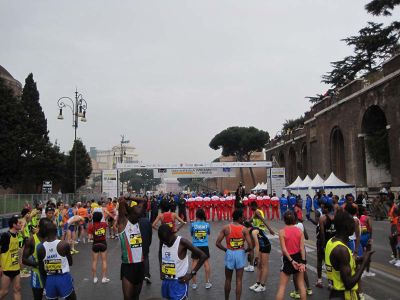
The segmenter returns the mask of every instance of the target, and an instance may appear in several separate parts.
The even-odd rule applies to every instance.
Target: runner
[[[349,237],[348,247],[352,250],[354,255],[360,257],[362,256],[363,252],[362,246],[360,245],[361,227],[360,222],[357,216],[356,217],[357,213],[358,207],[353,205],[347,205],[345,209],[349,214],[353,216],[355,223],[355,232],[350,236]]]
[[[41,300],[43,296],[45,278],[40,274],[39,267],[39,262],[37,254],[37,247],[46,240],[46,230],[47,224],[52,222],[46,218],[42,218],[39,222],[39,232],[32,235],[33,236],[26,241],[25,246],[23,252],[22,261],[24,265],[32,267],[31,270],[31,286],[34,300]]]
[[[361,233],[360,242],[362,249],[363,247],[363,252],[370,251],[371,251],[372,237],[372,222],[365,207],[361,206],[360,209],[360,219]],[[362,277],[366,276],[369,277],[373,277],[377,274],[370,272],[370,262],[368,262],[366,267],[366,271],[363,273]]]
[[[185,195],[183,194],[181,194],[179,199],[178,206],[178,214],[180,218],[187,222],[186,206],[186,202]]]
[[[264,213],[258,206],[256,202],[252,202],[250,208],[253,212],[253,217],[249,220],[253,227],[257,228],[261,231],[266,235],[267,228],[269,232],[274,236],[274,232],[265,220]],[[253,259],[253,257],[257,258],[259,256],[255,255],[254,254],[252,250],[250,253],[250,261],[248,266],[244,268],[245,271],[250,272],[254,272]],[[263,281],[265,286],[266,276],[268,274],[265,274],[265,278]],[[259,268],[261,269],[264,267],[259,265]],[[258,261],[260,263],[261,261],[262,260]],[[266,266],[265,268],[264,268],[266,271]],[[265,258],[267,257],[262,257]],[[261,271],[263,270],[258,270]]]
[[[316,229],[317,247],[317,283],[314,285],[319,288],[323,288],[322,275],[322,266],[325,256],[325,250],[326,244],[335,234],[334,217],[334,213],[333,208],[330,204],[320,203],[319,205],[322,212],[322,216],[319,216],[319,210],[316,215],[318,221]]]
[[[0,299],[4,299],[9,292],[9,288],[11,283],[13,286],[13,296],[14,300],[18,300],[21,299],[21,291],[20,279],[19,246],[18,233],[21,229],[21,224],[20,224],[18,216],[14,216],[9,219],[8,223],[9,227],[9,231],[2,234],[0,240],[0,261],[1,265],[0,270],[1,280]]]
[[[142,243],[143,237],[138,222],[139,219],[143,214],[147,206],[146,200],[141,198],[133,198],[127,200],[123,198],[119,199],[118,221],[118,231],[122,254],[121,273],[122,288],[124,297],[125,300],[138,300],[141,292],[144,275],[144,269]]]
[[[246,262],[246,253],[252,250],[252,245],[250,235],[248,229],[243,226],[243,213],[241,209],[233,211],[233,222],[224,226],[219,234],[215,245],[220,249],[226,252],[225,257],[225,283],[224,288],[225,300],[229,300],[229,294],[230,294],[233,271],[236,270],[236,300],[240,300],[242,289],[242,281],[243,273]],[[223,246],[221,242],[225,237],[226,243],[226,247]],[[246,241],[248,248],[244,250],[245,242]]]
[[[178,232],[186,223],[175,213],[173,213],[169,211],[170,209],[168,201],[164,200],[160,203],[161,211],[161,212],[157,217],[155,221],[154,221],[152,225],[153,229],[158,230],[157,225],[160,221],[161,223],[162,224],[166,224],[172,228],[173,232]],[[179,225],[176,229],[176,219],[179,223]]]
[[[203,198],[203,209],[205,213],[206,217],[206,221],[210,220],[211,201],[211,199],[208,194]],[[196,216],[197,218],[197,214],[196,212]]]
[[[279,199],[276,195],[274,192],[271,198],[271,208],[272,206],[271,220],[274,220],[275,217],[273,216],[276,216],[276,220],[279,221],[280,218],[279,213],[279,209],[280,203]]]
[[[270,214],[271,198],[268,194],[264,194],[263,197],[262,206],[264,214],[265,215],[266,215],[268,220],[272,219],[271,218]]]
[[[160,273],[160,278],[162,281],[162,297],[168,299],[174,300],[187,299],[188,295],[188,286],[189,282],[207,259],[206,255],[201,250],[194,246],[187,240],[180,236],[176,236],[170,227],[166,224],[162,224],[158,230],[158,234],[160,241],[159,255]],[[188,274],[189,265],[187,253],[189,249],[195,256],[200,258],[192,271]]]
[[[196,213],[196,222],[192,223],[190,231],[192,238],[192,242],[194,246],[199,248],[207,257],[204,263],[205,275],[205,288],[208,289],[212,287],[210,280],[210,266],[209,262],[210,254],[208,244],[208,237],[210,234],[210,225],[206,221],[206,216],[203,210],[199,209]],[[199,261],[200,257],[195,254],[197,253],[192,252],[192,269],[194,269]],[[194,275],[192,279],[192,288],[197,289],[196,275]]]
[[[296,222],[294,211],[290,210],[284,214],[283,218],[285,223],[285,227],[279,231],[279,236],[282,253],[282,265],[280,275],[280,280],[276,300],[283,300],[284,298],[285,290],[291,275],[293,275],[297,285],[301,299],[306,299],[306,290],[304,286],[304,274],[306,267],[304,237],[303,233],[298,227],[294,226]]]
[[[88,230],[88,234],[91,235],[91,239],[93,239],[92,252],[92,269],[93,283],[98,283],[97,272],[96,274],[97,268],[97,263],[99,255],[100,254],[102,262],[102,278],[101,282],[106,283],[111,280],[106,277],[107,269],[107,248],[106,235],[107,225],[105,222],[101,222],[102,216],[101,212],[95,212],[93,215],[93,223],[89,225]]]
[[[248,224],[250,227],[250,234],[254,247],[254,264],[257,268],[256,283],[249,288],[257,293],[267,291],[265,286],[268,274],[269,256],[271,249],[271,244],[267,236],[265,229],[265,225],[258,224],[259,226],[261,225],[262,229],[254,225]],[[274,234],[273,230],[270,234]]]
[[[218,213],[220,200],[218,196],[217,196],[215,192],[214,191],[212,198],[211,196],[212,212],[212,221],[216,221],[214,220],[218,219]]]
[[[81,202],[78,202],[77,205],[77,215],[81,217],[82,217],[83,220],[79,223],[78,224],[77,228],[78,236],[77,241],[80,242],[81,238],[84,244],[85,242],[85,236],[87,235],[86,231],[87,231],[88,222],[89,218],[88,217],[88,213],[86,205],[82,205]]]
[[[400,265],[400,256],[398,256],[398,252],[396,248],[397,240],[397,233],[398,235],[397,228],[398,220],[399,218],[397,212],[397,207],[393,200],[393,202],[391,202],[391,206],[388,215],[390,222],[390,232],[389,239],[390,245],[392,252],[392,259],[388,262],[391,264],[396,264],[398,261]]]
[[[79,251],[75,249],[75,245],[76,229],[79,224],[84,221],[84,218],[81,217],[77,215],[73,215],[73,216],[69,218],[65,224],[65,227],[67,231],[67,240],[70,246],[71,252],[71,254],[75,254],[79,253]]]
[[[45,232],[46,240],[37,247],[37,253],[39,264],[39,269],[42,276],[46,277],[45,284],[46,295],[47,299],[53,299],[64,298],[67,300],[75,300],[76,296],[73,284],[73,279],[70,273],[70,266],[72,266],[72,259],[70,245],[65,241],[57,240],[57,226],[53,223],[47,223],[45,226]]]
[[[348,237],[354,233],[355,223],[351,215],[345,211],[339,210],[335,217],[334,223],[336,230],[335,237],[328,241],[326,248],[325,258],[328,280],[332,287],[330,291],[330,299],[359,299],[359,296],[357,295],[358,283],[365,268],[371,257],[371,255],[375,252],[367,251],[361,260],[362,260],[360,267],[356,268],[356,262],[352,254],[352,251],[347,247]]]

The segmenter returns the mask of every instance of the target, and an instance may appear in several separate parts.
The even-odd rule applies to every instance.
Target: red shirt
[[[244,241],[243,230],[244,226],[242,225],[238,225],[230,224],[229,227],[230,229],[230,233],[226,236],[226,240],[227,248],[231,250],[236,250],[243,249],[244,247]]]
[[[288,226],[283,228],[285,235],[284,239],[287,252],[291,255],[295,254],[300,252],[300,248],[301,236],[302,232],[298,227],[292,226]]]
[[[106,240],[106,230],[108,226],[107,225],[105,222],[99,222],[97,223],[89,224],[88,233],[93,235],[93,239],[94,243],[97,242],[101,242]]]

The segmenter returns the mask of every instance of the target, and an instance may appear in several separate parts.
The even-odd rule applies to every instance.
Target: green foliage
[[[84,145],[81,140],[76,140],[70,152],[66,159],[66,172],[65,170],[66,175],[64,179],[63,186],[63,192],[69,193],[74,192],[74,169],[75,149],[76,147],[76,161],[77,189],[85,184],[87,179],[90,175],[92,171],[91,159]]]
[[[335,88],[343,86],[358,77],[381,68],[383,62],[391,57],[399,48],[398,42],[400,37],[400,22],[393,22],[391,25],[384,27],[382,23],[368,22],[368,25],[360,30],[358,35],[349,37],[342,40],[349,46],[354,47],[354,55],[348,56],[342,60],[331,62],[332,70],[321,77],[323,82],[330,85]]]
[[[382,129],[369,134],[365,140],[367,150],[370,157],[373,161],[375,165],[379,166],[380,165],[384,165],[388,171],[390,168],[390,162],[389,149],[388,136],[388,132],[385,127]]]
[[[258,129],[254,127],[229,127],[218,134],[209,142],[209,147],[215,150],[222,149],[222,156],[235,156],[238,161],[249,161],[252,153],[258,151],[262,151],[266,143],[269,142],[270,137],[268,132]]]
[[[20,101],[14,97],[12,91],[6,86],[0,77],[0,110],[2,114],[0,121],[0,185],[6,188],[14,186],[20,179],[22,171],[22,164],[21,157],[23,152],[23,148],[21,144],[21,141],[24,135],[24,128],[22,118],[22,107]]]
[[[303,127],[305,119],[304,116],[300,116],[300,117],[296,119],[292,119],[286,120],[283,126],[282,132],[285,132],[292,131],[298,128]]]
[[[372,0],[372,1],[368,3],[365,7],[368,12],[372,14],[377,16],[381,15],[388,16],[392,15],[392,10],[393,10],[395,6],[400,4],[400,0]]]
[[[161,179],[159,178],[154,178],[154,174],[152,169],[135,169],[127,171],[126,171],[120,174],[120,181],[123,182],[128,182],[128,187],[130,187],[134,190],[139,191],[140,189],[151,190],[155,188],[155,186],[161,183]]]

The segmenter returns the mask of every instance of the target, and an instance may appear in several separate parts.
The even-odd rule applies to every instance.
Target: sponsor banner
[[[234,169],[230,168],[184,168],[171,169],[163,168],[153,170],[154,174],[154,178],[204,178],[227,177],[236,177],[236,173]]]
[[[118,171],[116,170],[103,170],[102,173],[102,193],[112,198],[114,197],[118,197]]]
[[[117,169],[188,169],[209,168],[242,168],[249,167],[260,168],[258,167],[265,168],[272,168],[272,162],[268,161],[251,161],[249,162],[222,162],[200,163],[190,163],[168,164],[146,163],[117,163]]]
[[[271,168],[269,172],[269,175],[267,179],[268,183],[268,187],[270,187],[271,191],[271,193],[275,193],[279,198],[282,193],[286,184],[285,173],[285,168]]]

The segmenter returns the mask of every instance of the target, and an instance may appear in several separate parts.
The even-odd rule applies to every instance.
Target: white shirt
[[[170,247],[164,244],[162,246],[162,251],[161,255],[162,259],[161,268],[163,274],[165,275],[166,279],[177,279],[182,276],[186,275],[189,267],[188,257],[187,253],[184,259],[180,259],[178,253],[181,237],[178,235],[173,245]]]
[[[44,241],[43,246],[45,250],[44,267],[46,272],[49,276],[60,274],[64,274],[70,272],[69,264],[68,261],[67,257],[63,256],[60,255],[57,250],[57,245],[62,241],[55,239],[57,240],[55,240],[51,242],[45,242]]]

